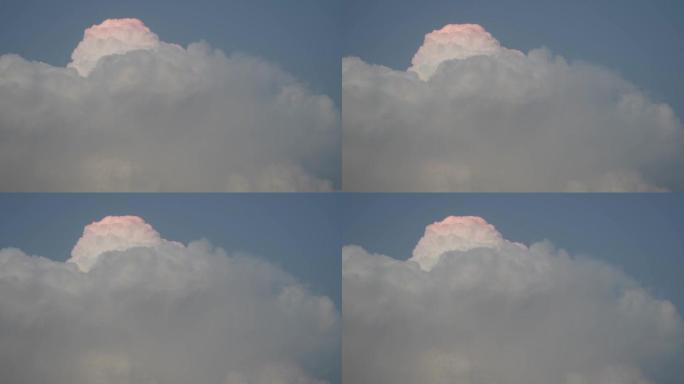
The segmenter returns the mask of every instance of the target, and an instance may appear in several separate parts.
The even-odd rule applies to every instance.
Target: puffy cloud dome
[[[417,73],[421,79],[426,80],[431,77],[442,62],[454,59],[463,59],[480,55],[492,55],[502,50],[512,51],[502,47],[496,39],[479,24],[448,24],[442,28],[427,34],[423,43],[413,57],[412,64],[409,70]]]
[[[69,261],[77,264],[80,270],[87,271],[94,265],[100,255],[109,251],[122,251],[136,247],[152,247],[161,244],[162,240],[158,232],[141,218],[136,216],[107,216],[101,220],[90,224],[85,227],[82,236],[73,248]]]
[[[117,54],[121,54],[136,50],[148,50],[158,46],[160,42],[157,35],[152,32],[142,21],[132,18],[108,19],[100,24],[94,25],[85,30],[83,39],[74,50],[71,56],[72,60],[67,66],[74,68],[83,76],[87,76],[102,57]]]
[[[500,233],[490,224],[480,217],[472,216],[450,216],[441,221],[428,225],[423,236],[415,247],[411,260],[416,262],[425,270],[430,270],[438,261],[441,255],[449,251],[466,251],[477,248],[498,248],[504,241]]]

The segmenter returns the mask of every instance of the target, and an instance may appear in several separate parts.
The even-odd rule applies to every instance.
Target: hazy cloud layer
[[[449,25],[428,34],[413,58],[411,67],[405,71],[370,64],[357,57],[343,58],[343,189],[353,191],[649,191],[684,188],[680,170],[684,162],[680,154],[684,143],[681,123],[668,105],[656,101],[612,71],[585,63],[569,62],[545,49],[536,49],[526,53],[502,47],[496,39],[478,24]]]
[[[135,19],[113,19],[88,28],[72,55],[72,62],[65,68],[34,62],[9,53],[0,57],[0,190],[27,191],[318,191],[331,189],[338,172],[338,113],[328,96],[314,94],[302,83],[273,65],[260,59],[242,55],[226,55],[204,43],[192,43],[187,48],[163,42],[140,21]]]
[[[104,384],[220,383],[227,384],[318,384],[333,370],[339,346],[339,316],[330,298],[315,295],[292,277],[269,263],[249,256],[229,255],[205,241],[192,242],[187,245],[162,239],[153,228],[137,217],[107,217],[87,227],[66,263],[25,254],[19,249],[0,249],[0,368],[3,383]]]
[[[650,384],[649,374],[682,343],[683,324],[676,309],[669,301],[657,299],[618,269],[600,262],[571,256],[545,241],[528,246],[506,240],[493,227],[479,217],[450,217],[428,227],[409,260],[403,261],[382,255],[369,253],[359,246],[346,246],[343,250],[343,376],[346,382],[360,384],[383,383],[406,384],[424,383],[495,384]]]

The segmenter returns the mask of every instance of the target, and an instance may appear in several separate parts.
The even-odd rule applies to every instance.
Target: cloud
[[[481,247],[494,248],[499,248],[504,241],[501,236],[492,225],[487,223],[484,219],[477,217],[459,217],[451,216],[440,222],[426,226],[425,234],[419,241],[414,250],[412,260],[418,263],[424,270],[430,270],[436,264],[443,253],[454,250],[463,251]]]
[[[76,69],[81,76],[88,76],[96,66],[99,60],[104,57],[116,54],[124,54],[131,51],[140,50],[152,50],[160,45],[159,37],[152,32],[138,19],[126,18],[128,19],[109,19],[98,25],[94,25],[85,30],[84,37],[72,53],[72,60],[68,67]]]
[[[652,191],[684,188],[684,181],[681,176],[683,132],[681,123],[667,104],[654,101],[646,94],[611,70],[580,62],[569,62],[545,49],[535,49],[525,53],[504,47],[479,24],[446,25],[428,34],[413,58],[411,67],[405,71],[367,63],[356,57],[343,58],[343,189],[351,191]]]
[[[449,60],[462,59],[483,55],[491,55],[506,49],[501,47],[498,41],[480,25],[474,24],[450,24],[440,30],[436,30],[426,35],[424,43],[416,53],[412,60],[412,65],[409,70],[417,73],[422,80],[427,80],[432,77],[441,63]]]
[[[332,369],[339,344],[339,316],[331,300],[311,293],[303,284],[268,262],[245,255],[229,255],[205,241],[192,242],[186,245],[161,238],[157,231],[138,217],[106,217],[87,226],[66,263],[28,255],[17,249],[0,249],[0,367],[4,383],[105,384],[200,383],[245,384],[321,384]]]
[[[101,254],[111,251],[123,251],[135,247],[155,247],[163,242],[158,232],[141,218],[136,216],[108,216],[100,221],[89,224],[85,227],[83,236],[79,240],[74,247],[69,261],[75,263],[81,271],[88,272],[97,261]]]
[[[651,383],[649,374],[681,345],[683,325],[676,308],[668,301],[655,298],[635,281],[615,267],[591,259],[574,257],[544,241],[527,246],[507,240],[491,225],[479,217],[450,217],[427,227],[411,258],[405,261],[369,252],[358,246],[346,246],[343,250],[343,374],[346,382],[375,383],[548,384],[640,384]]]
[[[276,66],[261,59],[239,54],[226,55],[204,43],[193,43],[185,47],[163,42],[138,19],[112,19],[88,28],[66,68],[30,61],[13,54],[0,55],[0,191],[323,191],[332,189],[338,172],[337,165],[339,117],[334,104],[327,96],[315,94],[302,83]]]

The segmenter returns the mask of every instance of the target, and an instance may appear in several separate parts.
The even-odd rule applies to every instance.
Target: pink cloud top
[[[101,220],[87,225],[84,229],[83,234],[71,252],[71,257],[68,261],[76,264],[80,270],[86,272],[90,270],[102,253],[110,251],[122,251],[136,247],[152,247],[160,245],[163,240],[155,229],[141,218],[136,216],[107,216]]]
[[[421,79],[426,80],[433,75],[440,63],[449,60],[467,58],[480,55],[491,55],[503,49],[498,41],[479,24],[449,24],[438,30],[434,30],[426,35],[423,43],[412,59],[412,65],[409,70],[417,73]]]
[[[102,57],[129,52],[135,50],[150,50],[160,45],[159,37],[149,29],[142,21],[132,18],[109,19],[97,25],[92,26],[85,30],[83,39],[74,50],[71,56],[72,61],[67,66],[76,69],[81,76],[87,76],[95,67],[97,63]]]
[[[450,216],[439,222],[436,222],[427,226],[424,234],[417,244],[410,259],[418,263],[423,270],[431,270],[443,253],[450,251],[466,251],[477,248],[499,248],[505,241],[495,227],[480,217],[474,216]]]

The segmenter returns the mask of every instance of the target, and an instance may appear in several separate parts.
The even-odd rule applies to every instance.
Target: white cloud
[[[635,281],[616,268],[590,259],[574,257],[544,241],[528,246],[506,240],[489,224],[478,217],[450,217],[428,227],[410,259],[405,261],[370,253],[357,245],[343,248],[343,375],[346,382],[361,383],[549,384],[641,384],[650,383],[649,374],[682,343],[683,324],[676,309],[669,301],[654,298]]]
[[[34,62],[9,53],[0,57],[0,190],[33,191],[311,191],[331,190],[337,173],[336,156],[338,149],[338,113],[329,97],[315,94],[299,81],[275,66],[258,58],[235,54],[228,56],[204,43],[192,43],[187,48],[163,42],[140,21],[135,19],[113,19],[88,28],[72,55],[72,62],[65,68]]]
[[[339,315],[330,299],[312,294],[304,285],[273,265],[254,257],[228,254],[204,241],[192,242],[186,245],[161,238],[153,228],[138,217],[107,217],[86,227],[68,262],[58,262],[26,254],[17,249],[0,249],[0,368],[4,383],[105,384],[187,383],[264,384],[319,384],[332,368],[339,343]]]
[[[72,62],[67,66],[75,69],[83,76],[88,76],[96,66],[99,60],[104,57],[116,54],[124,54],[131,51],[140,50],[152,50],[161,45],[158,36],[150,31],[139,19],[109,19],[100,24],[91,26],[84,33],[84,37],[72,53]]]
[[[90,224],[85,227],[83,236],[78,241],[74,247],[69,261],[75,263],[81,271],[88,272],[103,253],[111,251],[123,251],[135,247],[153,247],[161,244],[162,240],[158,232],[141,218],[136,216],[108,216],[101,220]]]
[[[581,62],[570,63],[544,49],[535,49],[526,54],[503,46],[478,24],[450,25],[428,34],[413,58],[411,67],[405,71],[367,63],[356,57],[343,58],[343,189],[353,191],[647,191],[684,188],[681,172],[682,125],[669,106],[652,100],[648,95],[610,70]]]
[[[492,55],[505,50],[493,36],[478,24],[451,24],[427,34],[423,44],[417,51],[412,60],[412,65],[409,70],[417,73],[422,80],[427,80],[432,77],[441,63],[450,60],[459,59],[461,60],[482,55]]]
[[[414,250],[412,260],[416,262],[425,270],[432,269],[443,253],[454,250],[463,251],[481,247],[498,248],[503,244],[503,239],[496,229],[481,218],[468,216],[462,217],[451,216],[440,222],[431,224],[426,227],[424,236],[419,241]]]

